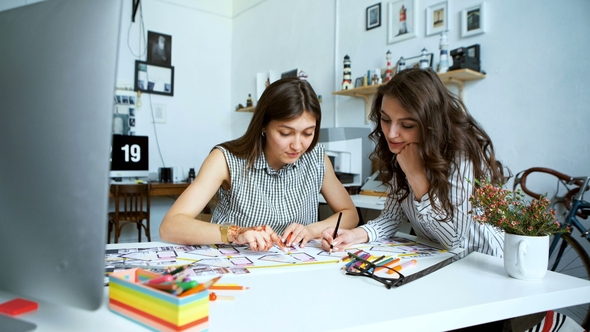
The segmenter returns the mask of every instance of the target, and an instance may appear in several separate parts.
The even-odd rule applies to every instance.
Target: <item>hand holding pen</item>
[[[340,212],[339,215],[336,226],[334,230],[334,232],[332,238],[335,239],[338,235],[338,231],[340,224],[342,216],[342,212]],[[330,248],[329,251],[331,255],[333,248],[334,250],[334,244],[333,241],[330,245]]]
[[[312,237],[312,235],[308,228],[301,224],[297,223],[291,223],[285,230],[282,237],[283,243],[288,247],[298,244],[300,248],[304,248],[305,246]]]

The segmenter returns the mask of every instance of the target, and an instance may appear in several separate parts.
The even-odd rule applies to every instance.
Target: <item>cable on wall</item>
[[[129,42],[130,38],[130,33],[133,22],[130,23],[128,31],[127,41],[128,47],[131,53],[137,60],[141,60],[147,53],[147,35],[144,22],[142,2],[140,0],[139,5],[139,14],[140,18],[139,23],[139,54],[135,54],[131,47]],[[150,112],[154,133],[157,148],[163,167],[166,167],[166,165],[161,151],[155,119],[151,94],[145,93],[148,95]],[[146,67],[146,78],[149,82],[149,74]],[[143,46],[141,45],[143,40]]]

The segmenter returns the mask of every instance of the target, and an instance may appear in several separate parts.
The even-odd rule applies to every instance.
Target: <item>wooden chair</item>
[[[111,184],[110,189],[115,202],[115,212],[109,212],[108,231],[108,243],[110,243],[111,232],[114,228],[114,242],[117,243],[123,226],[130,224],[135,224],[138,230],[138,242],[141,242],[142,228],[144,229],[148,241],[151,241],[150,230],[150,191],[149,184]]]

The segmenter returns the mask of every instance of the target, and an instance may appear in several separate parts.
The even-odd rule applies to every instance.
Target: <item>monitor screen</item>
[[[147,178],[149,174],[149,160],[148,137],[144,136],[113,135],[112,141],[111,158],[111,164],[110,177],[115,179],[122,178],[143,178],[141,177]]]
[[[0,279],[0,302],[20,297],[39,302],[39,311],[48,312],[56,304],[91,310],[97,309],[104,301],[104,261],[107,227],[109,184],[108,175],[120,27],[122,1],[53,0],[40,2],[0,12],[0,99],[2,103],[2,119],[0,127],[0,228],[0,266],[4,267]]]

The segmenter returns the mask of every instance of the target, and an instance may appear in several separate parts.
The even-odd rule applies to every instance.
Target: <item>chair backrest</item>
[[[118,214],[118,219],[136,219],[146,213],[149,217],[150,209],[150,203],[149,184],[113,184],[110,189],[113,195],[115,202],[115,213]]]

